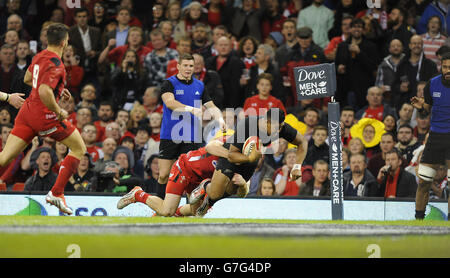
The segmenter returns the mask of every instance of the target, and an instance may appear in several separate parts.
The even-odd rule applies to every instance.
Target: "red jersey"
[[[264,99],[260,99],[259,95],[256,95],[251,97],[247,98],[244,104],[244,111],[246,116],[259,116],[264,114],[268,109],[273,108],[278,108],[284,111],[285,115],[286,114],[286,110],[282,102],[278,99],[272,96],[269,96],[268,99],[262,100]],[[249,108],[254,108],[252,109]]]
[[[215,170],[215,167],[219,158],[208,153],[207,152],[205,146],[197,150],[190,151],[186,154],[182,154],[179,159],[181,167],[194,175],[192,178],[196,177],[200,179],[200,181],[207,178],[211,178]]]
[[[66,74],[65,67],[60,58],[56,53],[47,50],[43,50],[34,57],[28,70],[32,75],[32,89],[30,95],[25,101],[32,106],[34,111],[38,111],[46,119],[56,118],[56,114],[48,109],[45,104],[41,100],[39,94],[39,89],[40,85],[45,84],[52,88],[54,93],[56,102],[58,102],[66,83]]]
[[[108,52],[108,60],[115,63],[117,67],[121,67],[121,64],[125,54],[129,47],[129,45],[125,45],[117,47]],[[147,54],[151,52],[151,49],[148,48],[144,46],[140,46],[136,52],[139,58],[139,60],[141,64],[142,65]]]
[[[104,157],[104,156],[103,152],[101,148],[95,145],[94,145],[90,147],[87,147],[87,151],[90,155],[92,159],[93,162],[95,162],[99,159]]]

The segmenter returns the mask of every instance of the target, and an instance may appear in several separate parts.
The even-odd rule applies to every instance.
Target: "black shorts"
[[[216,170],[219,170],[231,180],[233,177],[235,173],[239,174],[247,181],[250,179],[254,172],[257,166],[257,162],[253,163],[246,163],[238,165],[229,162],[227,159],[220,157],[218,161],[216,166]]]
[[[450,134],[446,133],[437,133],[430,131],[429,136],[422,155],[420,163],[433,164],[445,164],[445,160],[450,160]]]
[[[192,150],[196,150],[202,147],[203,147],[204,144],[200,143],[196,143],[186,142],[175,143],[171,140],[166,139],[162,139],[160,140],[159,151],[159,158],[161,159],[174,160],[178,159],[180,155],[188,152]]]

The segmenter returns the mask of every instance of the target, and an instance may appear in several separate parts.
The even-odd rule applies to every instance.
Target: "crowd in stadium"
[[[98,192],[127,192],[137,184],[147,192],[154,192],[158,177],[158,159],[159,137],[163,109],[160,86],[165,79],[177,73],[177,58],[184,53],[193,53],[195,61],[194,76],[203,82],[215,105],[222,110],[228,128],[232,130],[237,120],[249,115],[259,115],[269,108],[276,107],[286,111],[286,121],[306,137],[309,143],[307,155],[302,167],[302,180],[290,181],[289,173],[296,160],[296,151],[283,138],[272,144],[273,154],[263,155],[250,182],[250,195],[281,196],[330,196],[327,106],[330,98],[298,101],[292,72],[295,67],[335,62],[337,83],[336,100],[340,103],[343,138],[344,196],[371,197],[415,197],[418,180],[416,170],[430,124],[430,116],[419,111],[410,104],[410,97],[421,96],[428,80],[440,73],[440,56],[450,51],[450,14],[448,0],[389,0],[373,1],[374,7],[368,7],[366,0],[183,0],[136,0],[88,0],[72,1],[2,0],[0,4],[0,91],[8,93],[24,92],[27,97],[31,89],[22,81],[34,54],[46,48],[46,28],[53,22],[65,23],[69,28],[69,45],[64,51],[62,58],[67,74],[67,87],[72,95],[71,101],[59,104],[70,113],[70,120],[79,130],[89,152],[80,162],[77,173],[70,179],[65,191]],[[10,164],[0,169],[0,181],[10,190],[23,183],[26,191],[48,191],[55,182],[60,163],[68,152],[67,147],[47,137],[36,137],[28,148]],[[13,125],[17,110],[3,102],[0,114],[2,150]],[[431,188],[430,198],[447,199],[449,192],[444,161]],[[209,113],[203,113],[203,128],[213,125]],[[210,141],[216,134],[209,134],[204,141]],[[110,172],[119,173],[112,178]]]

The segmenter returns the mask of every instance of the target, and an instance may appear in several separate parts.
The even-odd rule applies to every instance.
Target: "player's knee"
[[[175,209],[164,209],[158,214],[161,216],[166,217],[170,217],[174,215],[176,211],[176,207]]]
[[[419,186],[421,186],[420,183],[423,186],[427,184],[432,182],[436,174],[436,170],[428,166],[427,166],[420,164],[418,170],[418,175],[421,181],[423,181],[424,182],[419,182]]]

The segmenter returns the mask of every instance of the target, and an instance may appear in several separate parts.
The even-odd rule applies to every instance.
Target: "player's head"
[[[187,53],[183,53],[185,54],[180,55],[177,66],[179,73],[183,78],[189,80],[194,72],[194,58],[191,54]]]
[[[448,53],[443,54],[441,60],[441,65],[442,75],[446,81],[450,81],[450,52],[446,52]]]
[[[54,23],[49,26],[47,30],[47,38],[48,44],[49,46],[65,48],[68,44],[69,37],[68,34],[68,28],[66,25],[59,23]]]
[[[284,125],[285,116],[284,111],[278,108],[270,108],[266,113],[263,118],[266,122],[266,126],[267,135],[270,135],[275,133],[281,130],[283,123]]]

